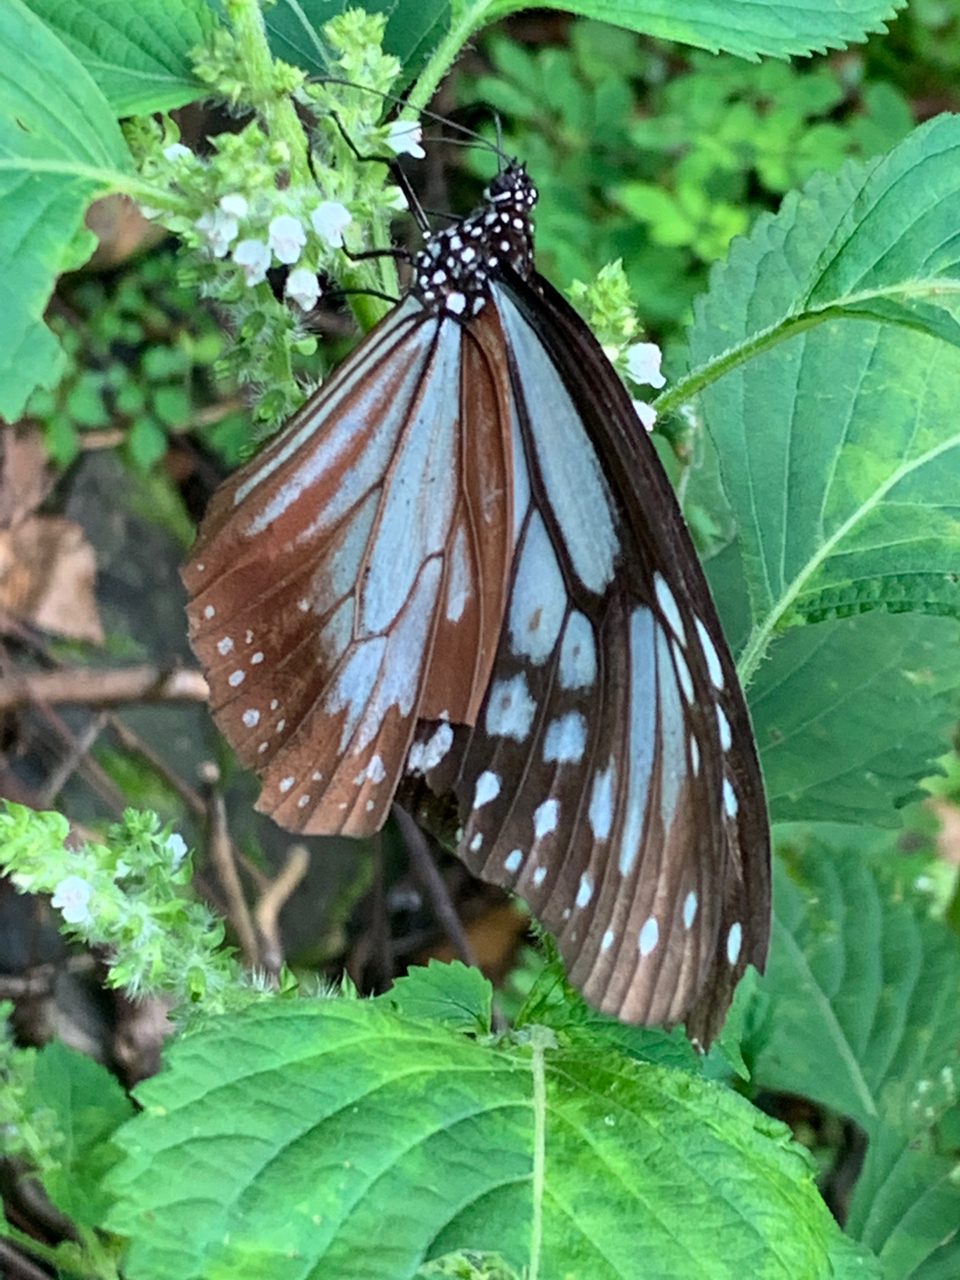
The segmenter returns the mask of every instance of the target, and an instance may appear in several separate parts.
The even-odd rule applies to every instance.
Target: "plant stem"
[[[274,61],[268,45],[263,17],[258,0],[228,0],[227,8],[249,89],[251,102],[262,119],[271,140],[282,143],[287,151],[291,185],[297,187],[313,185],[305,135],[290,96],[277,88]]]
[[[418,113],[429,103],[440,83],[460,53],[467,41],[481,26],[485,17],[492,6],[490,0],[477,0],[473,5],[468,6],[454,22],[426,64],[408,98],[408,106]]]

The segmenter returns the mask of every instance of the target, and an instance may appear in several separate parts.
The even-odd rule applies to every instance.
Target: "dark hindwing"
[[[557,939],[572,981],[592,1004],[629,1022],[687,1024],[690,1035],[707,1045],[721,1026],[737,982],[748,964],[764,967],[769,930],[769,836],[762,786],[746,707],[703,573],[668,480],[623,386],[581,318],[538,276],[528,285],[509,273],[493,296],[510,352],[516,541],[504,624],[486,697],[473,728],[422,725],[411,758],[435,792],[455,791],[464,828],[457,852],[478,876],[516,891]]]

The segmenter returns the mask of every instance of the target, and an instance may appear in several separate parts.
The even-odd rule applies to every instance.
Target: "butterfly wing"
[[[314,834],[368,834],[383,825],[419,717],[472,723],[486,689],[500,631],[510,555],[511,447],[500,355],[475,342],[465,354],[458,322],[429,315],[411,296],[383,321],[265,451],[218,490],[202,525],[192,558],[184,572],[192,646],[208,672],[214,716],[242,763],[260,770],[264,784],[258,807],[288,829]]]
[[[591,1003],[630,1022],[673,1024],[682,1020],[704,1044],[717,1032],[746,963],[764,966],[769,930],[769,838],[761,781],[745,705],[704,577],[668,481],[619,379],[582,321],[544,281],[511,278],[493,292],[511,358],[516,547],[505,624],[485,701],[473,728],[458,730],[448,756],[425,772],[431,789],[455,791],[464,825],[458,853],[479,876],[517,891],[557,939],[573,980]],[[437,726],[422,726],[413,759],[431,742]]]

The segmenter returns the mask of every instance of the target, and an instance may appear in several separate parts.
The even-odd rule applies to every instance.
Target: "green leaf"
[[[41,319],[58,273],[81,264],[96,245],[93,235],[83,229],[83,216],[94,195],[105,190],[130,167],[130,157],[112,112],[82,65],[19,0],[7,0],[0,8],[0,198],[4,227],[0,265],[0,416],[16,421],[36,385],[51,386],[59,376],[63,360],[56,340]]]
[[[432,959],[426,967],[417,966],[410,969],[407,975],[396,980],[391,990],[379,999],[406,1017],[436,1022],[446,1027],[476,1034],[487,1034],[491,1031],[493,987],[475,967],[469,967],[458,961],[447,964]]]
[[[332,57],[320,31],[324,24],[348,8],[361,8],[368,12],[388,14],[383,46],[384,51],[397,57],[405,71],[404,80],[413,76],[448,29],[451,13],[450,0],[368,0],[359,6],[351,0],[277,0],[276,4],[265,11],[265,19],[271,50],[274,55],[317,76],[328,73]]]
[[[207,90],[193,75],[190,51],[208,41],[217,24],[210,7],[202,0],[139,0],[134,5],[127,0],[73,0],[66,6],[59,0],[25,0],[29,8],[46,23],[85,68],[119,117],[167,111],[205,96]]]
[[[804,3],[785,3],[781,0],[686,0],[682,7],[673,0],[564,0],[543,7],[554,7],[662,38],[718,52],[726,51],[752,60],[761,55],[780,57],[844,47],[849,43],[862,41],[870,32],[886,31],[885,23],[903,6],[903,0],[808,0]],[[490,9],[497,16],[525,7],[510,0],[501,0]]]
[[[913,1276],[926,1258],[952,1259],[953,1274],[960,1273],[960,1242],[952,1240],[960,1209],[960,1188],[955,1177],[960,1088],[956,1046],[960,1038],[960,953],[955,935],[929,917],[927,900],[908,894],[893,876],[870,868],[859,854],[832,848],[813,835],[788,848],[775,869],[776,916],[768,971],[761,983],[757,1016],[744,1050],[753,1058],[755,1083],[762,1088],[798,1094],[855,1119],[869,1138],[866,1160],[850,1206],[846,1230],[879,1255],[886,1276]]]
[[[134,1108],[117,1081],[103,1066],[55,1041],[37,1053],[30,1091],[25,1101],[26,1107],[53,1110],[57,1130],[65,1141],[55,1149],[59,1164],[56,1172],[46,1174],[44,1186],[53,1203],[77,1225],[99,1228],[113,1199],[102,1188],[102,1179],[118,1158],[120,1151],[110,1142],[116,1129],[131,1117]]]
[[[935,770],[934,762],[948,748],[950,732],[960,710],[960,659],[955,622],[923,615],[872,614],[792,630],[778,640],[750,687],[749,698],[771,814],[776,820],[829,820],[887,826],[901,824],[896,807],[917,796],[919,779]]]
[[[689,1280],[692,1264],[713,1280],[821,1275],[838,1236],[814,1188],[809,1162],[780,1125],[765,1118],[737,1095],[687,1075],[631,1062],[585,1038],[561,1050],[519,1046],[490,1047],[442,1030],[403,1021],[377,1003],[301,1002],[257,1005],[240,1016],[209,1023],[170,1049],[168,1071],[137,1089],[144,1111],[117,1135],[126,1159],[109,1182],[119,1201],[107,1224],[132,1240],[126,1271],[132,1280],[232,1280],[330,1275],[405,1280],[425,1260],[461,1249],[500,1252],[515,1271],[530,1264],[533,1214],[543,1215],[539,1275],[624,1280],[643,1274]],[[542,1140],[545,1154],[542,1186],[535,1173],[534,1147]]]
[[[710,292],[698,305],[690,352],[705,383],[702,406],[723,467],[725,486],[736,518],[753,611],[765,637],[797,616],[813,621],[881,605],[960,615],[960,435],[955,408],[960,396],[960,351],[951,306],[960,286],[960,119],[943,117],[919,129],[878,164],[850,167],[837,179],[819,179],[786,200],[777,218],[761,219],[748,239],[735,244],[727,264],[713,273]],[[869,309],[882,323],[861,319]]]

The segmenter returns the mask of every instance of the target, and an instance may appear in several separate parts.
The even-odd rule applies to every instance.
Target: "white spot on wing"
[[[224,637],[217,643],[217,649],[221,656],[225,656],[232,651],[234,647],[234,643],[231,637]]]
[[[231,673],[231,674],[228,678],[228,684],[232,687],[237,687],[245,680],[245,673],[241,670],[238,669]]]
[[[470,851],[475,853],[478,852],[483,842],[483,833],[478,831],[474,835],[471,839],[469,846]]]
[[[544,736],[543,755],[544,761],[562,763],[569,762],[576,763],[582,759],[586,744],[587,726],[585,718],[578,712],[569,712],[549,725]]]
[[[654,635],[654,616],[650,608],[642,607],[633,612],[630,619],[630,641],[629,742],[625,757],[629,764],[625,818],[619,857],[619,868],[623,876],[629,875],[642,842],[643,824],[649,790],[654,746],[657,704]]]
[[[659,722],[661,757],[661,794],[660,815],[665,831],[669,830],[675,815],[677,800],[687,772],[687,746],[688,736],[676,673],[670,657],[670,644],[664,631],[657,627],[656,639],[657,671],[657,686],[659,698]]]
[[[614,794],[615,764],[612,756],[607,768],[596,775],[592,786],[588,814],[591,828],[597,840],[606,840],[610,834],[614,813]]]
[[[723,803],[724,809],[730,818],[735,818],[738,812],[738,803],[735,791],[729,779],[725,777],[723,783]]]
[[[204,609],[203,614],[204,618],[208,620],[212,619],[215,615],[215,608],[211,605],[207,605]]]
[[[505,869],[508,873],[513,874],[517,872],[522,865],[523,857],[522,851],[518,849],[514,849],[507,857],[504,864]]]
[[[535,512],[532,516],[524,537],[510,601],[509,621],[511,650],[516,654],[527,657],[535,664],[543,663],[551,654],[558,638],[567,607],[567,597],[561,573],[541,516]]]
[[[722,666],[715,646],[704,625],[700,619],[696,617],[695,622],[698,637],[703,651],[711,681],[718,690],[724,688],[724,679]]]
[[[293,787],[295,780],[295,776],[288,776],[281,780],[279,787],[280,792],[285,794]]]
[[[373,782],[377,784],[383,781],[386,776],[386,771],[382,760],[380,756],[375,754],[371,759],[367,767],[366,776]]]
[[[674,640],[670,643],[676,668],[677,676],[684,698],[688,704],[692,704],[694,700],[694,687],[689,667],[679,644]]]
[[[477,778],[474,801],[474,807],[479,808],[496,798],[500,794],[501,785],[499,777],[491,771],[485,771]]]
[[[685,897],[683,909],[683,919],[684,927],[689,930],[692,926],[697,913],[698,905],[698,898],[696,892],[690,891]]]
[[[659,942],[659,927],[656,918],[651,916],[646,921],[640,931],[638,938],[638,949],[641,957],[644,958],[653,952]]]
[[[654,586],[656,598],[660,608],[669,626],[680,643],[685,643],[685,630],[681,613],[674,595],[662,574],[658,572],[654,576]]]
[[[535,871],[532,878],[533,886],[538,887],[542,884],[546,877],[547,871],[546,867],[540,866]]]
[[[586,616],[575,610],[570,616],[565,627],[560,652],[558,674],[561,687],[567,689],[589,688],[595,682],[597,669],[595,640],[592,628]]]
[[[245,727],[251,729],[258,725],[260,718],[260,712],[255,709],[249,709],[243,712],[242,721]]]
[[[485,719],[486,730],[489,735],[509,737],[519,741],[525,740],[529,733],[536,711],[536,705],[530,695],[524,673],[520,672],[508,681],[498,680],[492,685],[489,693]]]
[[[425,773],[437,766],[451,748],[453,741],[453,729],[449,723],[442,723],[435,731],[427,742],[412,744],[408,756],[407,769],[412,772]]]
[[[589,872],[584,872],[581,877],[575,902],[576,906],[581,909],[589,903],[593,894],[593,882],[592,877]]]
[[[610,949],[614,941],[615,937],[614,930],[608,928],[604,933],[601,944],[601,951],[604,952]]]
[[[727,752],[732,744],[732,730],[728,719],[721,706],[717,704],[716,709],[720,741],[722,749]]]
[[[533,816],[535,839],[539,840],[556,829],[559,816],[559,800],[551,798],[541,804],[535,811]]]
[[[742,944],[742,926],[739,922],[735,922],[730,929],[727,940],[727,957],[730,964],[734,966],[738,961]]]

